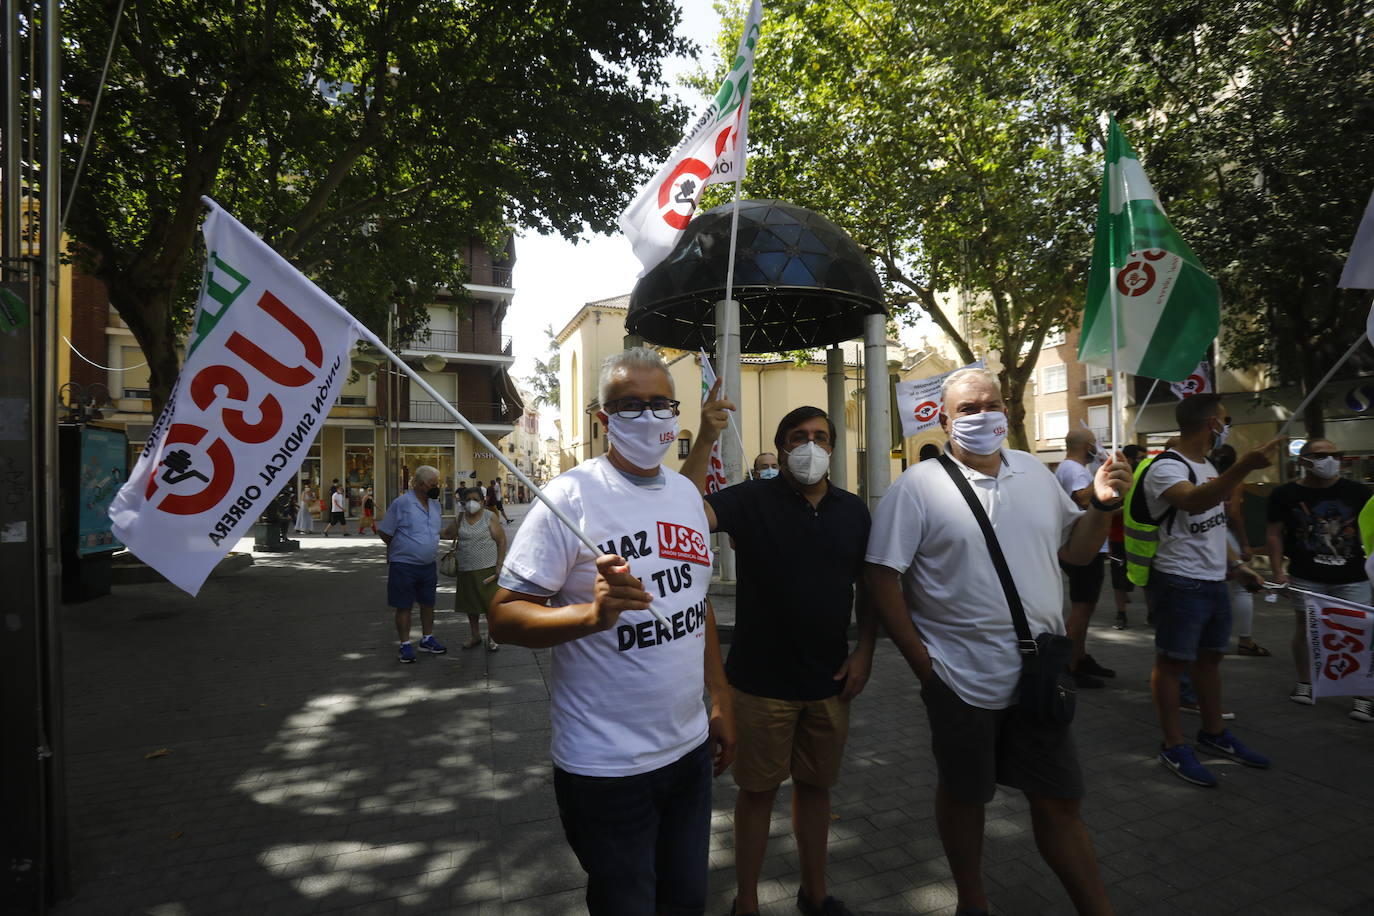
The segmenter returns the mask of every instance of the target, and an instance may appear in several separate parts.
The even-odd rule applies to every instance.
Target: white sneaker
[[[1352,709],[1347,713],[1350,719],[1362,722],[1374,722],[1374,699],[1366,698],[1355,698]]]
[[[490,652],[494,652],[498,651],[500,647],[499,644],[489,637],[487,641],[487,650]]]
[[[1301,705],[1315,705],[1311,684],[1299,682],[1295,686],[1289,696],[1290,700]]]

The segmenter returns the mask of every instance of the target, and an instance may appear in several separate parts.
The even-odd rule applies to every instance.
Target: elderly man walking
[[[396,628],[399,642],[398,657],[402,664],[415,663],[416,654],[410,638],[413,605],[420,604],[422,637],[419,643],[420,650],[441,655],[448,650],[433,637],[434,614],[438,578],[437,552],[441,529],[439,471],[432,466],[420,466],[411,479],[411,489],[392,502],[378,528],[378,533],[387,547],[388,569],[388,605],[394,609]]]
[[[1021,790],[1029,801],[1033,833],[1041,855],[1055,872],[1080,913],[1105,914],[1112,912],[1080,810],[1083,782],[1070,726],[1043,721],[1015,699],[1023,665],[1011,609],[1013,601],[1021,604],[1031,633],[1065,633],[1058,561],[1083,565],[1098,552],[1130,480],[1123,458],[1111,458],[1096,471],[1086,512],[1079,509],[1035,456],[1002,447],[1008,423],[997,377],[982,369],[964,369],[945,379],[940,424],[951,440],[945,455],[909,467],[887,492],[875,511],[866,557],[868,591],[890,635],[921,684],[938,774],[935,805],[937,826],[956,883],[960,916],[988,912],[981,865],[985,807],[998,783]],[[1004,555],[1005,583],[992,552]]]
[[[501,587],[489,611],[490,632],[503,643],[551,649],[550,687],[554,790],[566,838],[588,876],[586,903],[593,916],[693,915],[703,913],[706,902],[712,779],[728,766],[734,750],[733,714],[707,591],[711,569],[707,525],[699,492],[687,479],[660,464],[676,439],[678,406],[666,364],[653,350],[636,348],[608,358],[601,371],[599,420],[606,428],[610,451],[554,478],[544,493],[600,547],[597,557],[541,503],[532,508],[515,537],[498,580]]]

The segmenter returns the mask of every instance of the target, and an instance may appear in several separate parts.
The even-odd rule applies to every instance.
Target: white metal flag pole
[[[1305,409],[1336,373],[1349,359],[1364,341],[1368,340],[1367,335],[1362,334],[1351,346],[1309,393],[1299,406],[1293,412],[1277,433],[1277,437],[1282,438],[1294,421],[1300,417]]]
[[[736,178],[734,185],[734,194],[728,254],[725,293],[726,309],[729,325],[722,336],[724,353],[719,354],[720,362],[718,376],[726,379],[731,357],[738,361],[742,354],[730,354],[729,349],[729,342],[732,336],[738,336],[740,323],[738,303],[733,300],[733,285],[735,266],[736,245],[742,178]],[[740,447],[741,473],[746,459],[744,443],[733,412],[729,412],[728,419]],[[744,119],[747,119],[747,102]],[[740,392],[732,392],[738,397]],[[736,142],[740,141],[737,135]]]
[[[1144,410],[1149,403],[1153,394],[1158,386],[1160,380],[1156,378],[1153,382],[1145,397],[1137,409],[1136,413],[1131,426],[1131,434],[1133,438]]]
[[[596,557],[606,553],[597,545],[536,485],[495,445],[446,399],[370,331],[359,322],[358,327],[359,335],[386,356],[415,384],[439,404],[493,456],[502,464],[574,534]],[[648,609],[658,621],[666,626],[672,626],[652,605]]]

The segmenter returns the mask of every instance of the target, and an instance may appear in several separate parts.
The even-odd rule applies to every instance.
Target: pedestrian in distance
[[[1102,589],[1109,542],[1104,540],[1100,551],[1085,565],[1072,565],[1059,562],[1069,581],[1070,610],[1067,625],[1067,635],[1074,641],[1074,656],[1071,671],[1078,688],[1100,688],[1104,686],[1103,678],[1114,678],[1117,672],[1098,663],[1086,650],[1087,631]],[[1093,470],[1100,464],[1095,459],[1098,449],[1094,433],[1087,429],[1074,429],[1065,436],[1066,456],[1055,471],[1056,480],[1080,509],[1086,509],[1090,504],[1094,487]]]
[[[1187,782],[1206,787],[1217,786],[1216,778],[1197,758],[1195,746],[1185,742],[1180,721],[1180,679],[1190,673],[1203,725],[1196,736],[1196,749],[1256,768],[1268,768],[1270,760],[1246,746],[1224,726],[1220,665],[1229,647],[1232,617],[1227,581],[1233,575],[1252,585],[1263,581],[1228,548],[1225,500],[1249,473],[1269,466],[1279,440],[1242,454],[1228,470],[1220,474],[1206,456],[1229,437],[1230,423],[1219,394],[1196,394],[1179,402],[1175,410],[1179,433],[1177,446],[1156,456],[1133,484],[1127,515],[1127,562],[1143,570],[1157,629],[1151,687],[1162,739],[1158,755],[1161,764]]]
[[[1006,409],[998,379],[983,368],[954,371],[943,383],[940,424],[949,438],[948,450],[938,458],[911,465],[888,490],[876,508],[866,556],[866,587],[892,640],[920,682],[938,774],[935,802],[936,823],[956,886],[960,916],[986,915],[989,905],[982,874],[984,809],[1000,784],[1023,791],[1028,801],[1036,846],[1081,914],[1112,913],[1080,807],[1084,784],[1070,724],[1046,720],[1016,700],[1024,664],[1011,608],[1020,603],[1031,634],[1065,634],[1059,560],[1083,565],[1098,552],[1129,479],[1123,458],[1116,455],[1096,470],[1088,510],[1080,511],[1037,457],[1005,447]],[[994,550],[1004,555],[1007,582],[999,572]]]
[[[836,428],[823,410],[809,406],[795,408],[780,420],[773,442],[783,459],[779,476],[746,481],[705,496],[705,513],[710,530],[729,533],[738,555],[735,634],[726,662],[739,738],[732,774],[738,788],[734,821],[736,896],[732,911],[737,916],[756,916],[759,909],[758,889],[777,789],[787,778],[792,780],[792,826],[802,870],[795,905],[806,916],[846,916],[852,911],[827,891],[826,870],[832,789],[838,782],[849,726],[850,704],[866,685],[873,661],[878,621],[858,584],[871,523],[866,505],[857,496],[833,485],[828,478]],[[722,382],[717,380],[701,410],[701,427],[682,471],[699,489],[706,484],[710,451],[726,426],[734,403],[720,395]],[[858,640],[851,652],[847,630],[857,610]]]
[[[780,470],[777,455],[772,452],[762,452],[754,459],[752,467],[752,479],[772,479],[778,477]]]
[[[498,581],[502,588],[489,610],[492,635],[503,643],[552,648],[549,678],[555,794],[566,839],[587,875],[586,904],[592,916],[704,913],[706,903],[712,779],[730,765],[736,735],[713,613],[706,595],[711,572],[707,524],[699,489],[661,461],[677,438],[678,403],[667,366],[654,350],[636,348],[608,357],[600,371],[598,420],[606,427],[609,451],[554,478],[545,493],[602,551],[597,557],[542,503],[534,506],[516,534]]]
[[[370,529],[375,536],[378,532],[375,517],[375,502],[372,488],[368,487],[364,491],[362,502],[362,515],[357,534],[362,535],[364,531]]]
[[[497,575],[504,562],[507,546],[506,533],[493,512],[482,506],[477,488],[465,488],[460,495],[461,507],[459,516],[442,531],[443,538],[453,538],[457,573],[455,581],[455,611],[466,614],[470,628],[470,637],[461,645],[464,650],[482,645],[480,617],[485,616],[498,590]],[[494,653],[500,646],[490,635],[490,622],[488,622],[487,650]]]
[[[1308,440],[1299,451],[1298,464],[1303,474],[1296,480],[1276,487],[1270,496],[1267,513],[1266,542],[1274,582],[1361,605],[1371,604],[1371,587],[1365,572],[1366,559],[1358,525],[1359,516],[1372,494],[1366,485],[1340,476],[1340,463],[1344,455],[1332,441],[1321,438]],[[1293,591],[1294,630],[1290,645],[1297,680],[1289,698],[1300,705],[1313,705],[1310,656],[1307,645],[1306,596]],[[1348,716],[1357,721],[1374,722],[1374,698],[1356,697]]]
[[[417,468],[411,479],[411,488],[392,502],[378,528],[379,534],[387,548],[388,572],[387,591],[388,605],[393,609],[398,642],[398,660],[404,664],[414,663],[417,657],[410,638],[413,606],[420,605],[422,636],[418,644],[420,651],[443,655],[448,650],[433,635],[438,574],[437,551],[441,528],[439,473],[436,468],[425,465]]]
[[[347,505],[343,489],[335,485],[331,487],[329,521],[323,533],[326,538],[335,525],[339,526],[343,536],[350,536],[347,527],[346,513]]]
[[[296,518],[295,527],[295,533],[300,535],[313,534],[313,518],[310,510],[316,499],[316,495],[308,484],[302,488],[299,498],[299,507]]]

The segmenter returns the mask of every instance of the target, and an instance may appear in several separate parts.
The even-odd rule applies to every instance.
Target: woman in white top
[[[462,490],[462,513],[441,532],[444,537],[454,537],[457,570],[455,610],[466,613],[470,627],[470,638],[462,645],[465,650],[481,645],[480,617],[485,614],[498,589],[496,578],[507,551],[507,539],[496,513],[483,507],[480,492],[476,487]],[[499,647],[488,632],[487,650],[495,652]]]
[[[310,507],[316,497],[308,483],[301,491],[299,499],[299,508],[295,524],[295,530],[297,534],[313,534],[313,518],[310,512]]]

